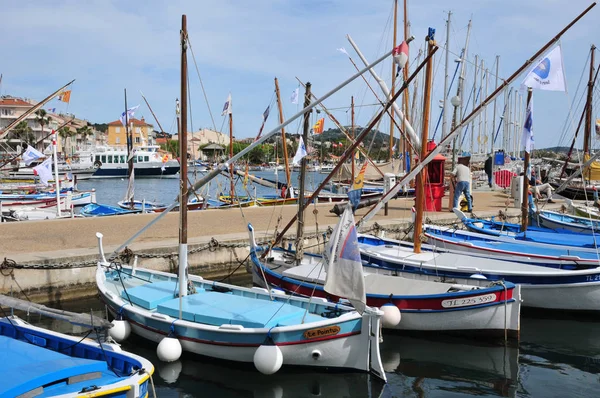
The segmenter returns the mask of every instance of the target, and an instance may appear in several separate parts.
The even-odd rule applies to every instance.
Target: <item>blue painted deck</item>
[[[277,326],[289,326],[297,324],[301,324],[306,310],[288,303],[259,298],[236,295],[231,292],[208,291],[196,288],[197,292],[182,298],[182,318],[188,321],[216,326],[220,326],[224,324],[241,325],[248,328],[269,328]],[[180,303],[178,296],[177,283],[172,281],[163,281],[139,286],[129,289],[121,294],[124,299],[128,297],[134,304],[149,310],[155,309],[159,313],[178,318]],[[308,313],[303,322],[314,322],[327,319],[320,316]]]
[[[76,358],[25,342],[4,336],[0,336],[0,351],[4,360],[0,361],[0,371],[2,381],[0,385],[0,397],[14,397],[28,392],[41,386],[45,386],[43,395],[37,395],[41,397],[51,396],[58,394],[74,393],[81,390],[83,386],[98,385],[112,383],[116,381],[115,375],[108,369],[106,361]],[[79,383],[69,385],[67,381],[69,377],[96,372],[97,377],[87,381],[83,384]]]

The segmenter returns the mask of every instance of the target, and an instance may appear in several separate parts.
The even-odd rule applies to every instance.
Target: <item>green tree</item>
[[[93,130],[89,125],[85,125],[76,129],[77,133],[81,136],[83,140],[89,143],[89,137],[95,134]]]
[[[63,155],[67,155],[69,151],[67,151],[67,147],[70,148],[71,146],[71,138],[73,135],[73,133],[68,126],[63,126],[56,131],[58,135],[62,140],[63,145],[62,146],[63,151]]]
[[[31,128],[26,121],[22,121],[16,125],[12,131],[13,136],[20,141],[22,147],[24,144],[35,145],[35,137],[33,133]]]
[[[169,138],[165,144],[161,144],[161,149],[170,152],[173,157],[178,158],[179,156],[179,141],[177,140],[171,140]]]
[[[47,126],[50,122],[52,117],[48,116],[47,117],[47,113],[45,109],[40,109],[35,112],[36,115],[35,122],[39,124],[41,128],[41,136],[43,139],[44,135],[44,126]],[[42,140],[39,144],[37,149],[43,149],[43,142]]]

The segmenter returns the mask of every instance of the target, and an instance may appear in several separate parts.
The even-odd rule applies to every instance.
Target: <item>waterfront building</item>
[[[130,126],[130,130],[133,140],[133,146],[136,147],[154,145],[153,125],[146,122],[143,117],[140,119],[133,118],[129,119]],[[118,120],[108,123],[108,128],[106,134],[106,144],[112,147],[119,148],[125,148],[127,145],[126,129],[123,125],[120,120]]]
[[[220,152],[227,148],[230,142],[229,136],[225,134],[209,129],[206,129],[201,129],[195,132],[188,132],[187,134],[188,150],[189,158],[196,160],[211,160],[214,158],[215,150],[219,150],[216,146],[208,144],[215,144],[221,148]],[[178,135],[173,135],[171,140],[178,140]],[[209,148],[205,151],[199,148]]]

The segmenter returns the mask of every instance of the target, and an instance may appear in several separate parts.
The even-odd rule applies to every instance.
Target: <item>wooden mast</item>
[[[179,299],[187,295],[187,245],[188,241],[187,232],[187,212],[188,194],[187,171],[187,113],[188,107],[187,76],[187,22],[186,15],[182,15],[181,44],[181,96],[180,133],[179,137],[180,145],[180,190],[179,207],[180,205],[179,217],[180,230],[179,237]],[[179,316],[182,317],[181,300],[180,301],[180,311]]]
[[[529,197],[529,182],[527,173],[529,168],[530,159],[530,155],[526,147],[524,152],[524,159],[523,184],[522,201],[521,208],[522,212],[521,229],[522,232],[526,231],[528,223]],[[526,109],[529,109],[530,104],[532,96],[532,88],[528,87],[527,96]],[[526,112],[525,118],[531,117],[531,115],[528,116]],[[524,123],[525,126],[528,122],[526,119]],[[523,145],[527,145],[524,142]]]
[[[233,129],[232,108],[232,104],[230,101],[228,110],[229,130],[229,139],[230,137],[229,154],[230,158],[234,157],[233,156]],[[230,181],[230,203],[234,203],[235,194],[234,177],[234,166],[233,162],[229,165]]]
[[[584,134],[584,145],[583,150],[585,154],[589,155],[590,153],[591,136],[592,126],[592,104],[593,92],[594,70],[594,65],[595,45],[592,45],[590,51],[591,52],[590,59],[590,67],[588,87],[587,101],[586,106],[586,118]]]
[[[401,139],[401,145],[402,157],[403,161],[400,170],[406,170],[407,160],[408,155],[407,154],[407,140],[404,134]],[[408,14],[407,9],[407,0],[404,0],[404,41],[408,41],[410,33],[409,30]],[[403,100],[404,108],[405,120],[410,122],[409,111],[409,105],[410,99],[408,86],[404,92]],[[404,81],[407,81],[409,76],[409,58],[407,61],[403,69],[403,75]],[[403,126],[405,130],[407,126]]]
[[[413,239],[414,243],[414,253],[421,253],[421,242],[420,238],[422,230],[422,222],[425,200],[424,196],[425,192],[424,186],[425,178],[427,171],[427,166],[416,175],[416,214],[413,231],[414,231]],[[422,136],[421,152],[418,160],[422,163],[427,155],[427,146],[429,122],[430,104],[430,97],[432,74],[432,70],[433,64],[431,56],[426,66],[424,90],[423,109]],[[430,27],[426,38],[428,49],[428,56],[432,54],[435,44],[434,38],[435,30]]]
[[[352,95],[351,100],[351,133],[352,141],[353,143],[355,138],[354,119],[354,98]],[[352,155],[351,168],[352,183],[354,183],[355,177],[355,157],[357,152],[355,150]]]
[[[389,154],[388,158],[390,162],[393,160],[394,142],[394,109],[391,107],[390,114],[389,144]],[[397,16],[398,0],[394,0],[393,33],[393,48],[396,48],[397,44]],[[396,73],[397,67],[396,63],[392,62],[392,73],[391,88],[390,97],[393,97],[395,93],[395,89]]]
[[[287,146],[287,142],[284,127],[281,130],[282,143],[286,177],[287,187],[286,194],[290,193],[291,185],[290,172],[288,158]],[[284,124],[284,119],[283,114],[282,105],[280,97],[280,91],[278,83],[278,79],[275,77],[274,82],[275,80],[275,87],[278,107],[279,115],[279,120],[280,124]]]
[[[304,195],[305,183],[306,161],[307,161],[306,156],[301,159],[300,179],[299,181],[298,204],[297,223],[296,246],[296,264],[299,265],[303,257],[303,238],[304,216]],[[302,139],[304,145],[306,145],[308,138],[310,115],[310,111],[307,111],[304,115],[304,119]],[[311,102],[311,83],[307,81],[304,102],[304,108],[307,108]]]

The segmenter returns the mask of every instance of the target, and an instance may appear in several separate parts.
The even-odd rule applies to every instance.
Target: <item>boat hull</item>
[[[161,164],[153,167],[135,167],[135,178],[146,177],[156,177],[176,175],[180,171],[180,166],[167,166],[163,172]],[[97,169],[92,176],[92,178],[114,178],[118,177],[125,178],[128,176],[128,167],[116,168],[109,168],[104,166]]]

